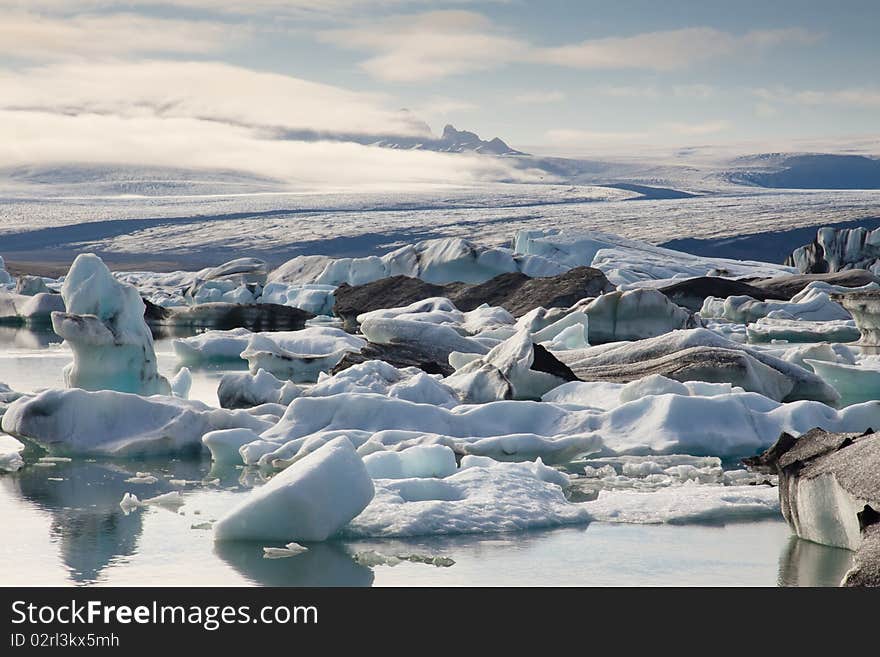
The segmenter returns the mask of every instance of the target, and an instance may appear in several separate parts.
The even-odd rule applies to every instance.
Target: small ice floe
[[[154,476],[148,472],[137,472],[136,476],[125,479],[125,483],[140,484],[150,485],[154,484],[158,482],[158,478]]]
[[[354,556],[354,560],[361,565],[369,567],[374,567],[380,565],[384,565],[393,567],[403,562],[419,563],[439,567],[449,567],[455,564],[454,560],[450,558],[437,555],[407,554],[385,555],[372,550],[368,550],[357,552]]]
[[[121,500],[120,505],[126,515],[139,508],[147,506],[157,506],[176,511],[186,503],[183,497],[177,490],[151,498],[140,500],[136,495],[126,492]]]
[[[276,559],[293,557],[308,551],[308,548],[295,542],[289,542],[284,548],[270,547],[263,547],[263,559]]]
[[[44,463],[67,463],[72,461],[72,459],[68,457],[52,456],[45,456],[38,459],[39,462]]]

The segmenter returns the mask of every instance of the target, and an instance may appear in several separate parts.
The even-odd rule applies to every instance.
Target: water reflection
[[[357,563],[344,545],[331,541],[310,545],[308,551],[292,557],[277,559],[265,559],[262,553],[265,543],[241,542],[216,543],[214,548],[217,555],[253,583],[266,586],[307,587],[367,587],[373,585],[374,575],[372,569]]]
[[[167,480],[172,479],[201,480],[207,466],[197,461],[178,461],[155,463],[147,461],[122,464],[107,462],[74,461],[69,463],[58,463],[52,468],[31,466],[8,478],[21,498],[51,514],[49,532],[60,545],[60,555],[72,578],[79,583],[93,583],[110,563],[134,554],[142,531],[143,518],[141,513],[125,514],[118,505],[124,494],[129,491],[149,497],[176,490]],[[137,471],[152,472],[159,480],[149,487],[124,481],[136,475]]]
[[[782,550],[779,563],[778,586],[817,587],[838,586],[847,570],[852,566],[853,555],[851,551],[822,545],[801,539],[793,534]]]
[[[18,326],[0,325],[0,346],[14,347],[20,349],[39,349],[44,348],[54,343],[59,343],[63,340],[55,334],[51,327],[27,328]]]

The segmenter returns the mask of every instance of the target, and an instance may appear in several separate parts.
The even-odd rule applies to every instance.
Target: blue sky
[[[671,146],[747,143],[752,150],[809,140],[837,140],[878,135],[880,47],[877,43],[880,3],[864,0],[827,3],[788,0],[721,2],[650,1],[582,2],[508,0],[491,2],[408,0],[166,0],[0,0],[0,85],[7,84],[6,110],[105,115],[117,112],[131,120],[132,108],[153,107],[154,117],[168,117],[167,105],[190,107],[186,119],[207,118],[249,126],[311,128],[321,131],[363,131],[381,134],[419,129],[404,125],[394,112],[405,107],[438,132],[447,121],[489,137],[499,135],[514,146],[550,153],[620,152],[642,145]],[[252,108],[240,97],[234,111],[227,107],[243,88],[250,95]],[[259,72],[277,73],[276,83],[256,84]],[[180,86],[161,86],[162,65]],[[121,110],[129,83],[133,103]],[[296,106],[308,93],[307,112]],[[197,76],[198,84],[187,84],[187,75]]]

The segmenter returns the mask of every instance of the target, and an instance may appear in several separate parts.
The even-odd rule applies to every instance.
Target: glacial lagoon
[[[16,473],[0,475],[0,522],[15,539],[0,546],[0,580],[6,585],[155,585],[171,581],[181,585],[362,586],[457,585],[567,585],[836,586],[852,563],[852,552],[809,543],[794,536],[782,518],[713,524],[620,524],[599,522],[556,529],[481,535],[328,542],[309,545],[309,551],[291,558],[264,559],[262,543],[214,543],[208,524],[220,515],[242,494],[262,481],[259,471],[243,468],[213,468],[209,456],[193,459],[123,461],[74,457],[71,461],[24,468]],[[52,331],[0,328],[0,380],[21,391],[63,386],[61,371],[72,356]],[[382,555],[423,554],[451,557],[455,565],[444,567],[408,562],[370,567],[358,562],[357,554],[371,551]],[[127,491],[146,498],[179,489],[186,503],[178,509],[148,507],[126,514],[118,504]],[[195,369],[190,397],[216,406],[217,382],[230,366]],[[155,340],[160,373],[172,376],[177,366],[169,338]],[[158,480],[154,485],[125,482],[140,472],[149,472]]]

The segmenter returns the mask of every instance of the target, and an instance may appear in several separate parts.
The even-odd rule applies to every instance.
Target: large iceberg
[[[19,399],[10,406],[2,419],[2,430],[13,435],[30,439],[54,453],[63,454],[89,454],[122,457],[199,453],[202,449],[202,436],[211,430],[231,428],[247,428],[259,433],[273,426],[277,418],[258,417],[245,411],[234,411],[213,408],[200,402],[162,396],[147,397],[107,390],[92,393],[81,389],[48,390],[31,397]]]
[[[529,276],[552,276],[562,273],[568,268],[540,257],[518,255],[508,249],[483,247],[459,238],[441,238],[404,246],[381,257],[343,258],[334,259],[324,256],[297,256],[273,271],[268,278],[269,282],[328,285],[337,286],[341,284],[359,285],[390,276],[401,275],[419,278],[430,283],[443,283],[457,281],[468,283],[481,283],[501,273],[521,272]]]
[[[586,306],[583,311],[589,318],[588,338],[591,344],[596,344],[656,337],[677,329],[693,328],[695,321],[690,312],[672,302],[660,291],[649,289],[636,289],[622,292],[613,292],[601,295]]]
[[[373,483],[361,458],[347,439],[341,437],[331,441],[276,475],[266,484],[249,492],[244,499],[214,525],[215,540],[316,541],[322,541],[332,536],[368,506],[374,495]]]
[[[582,233],[565,233],[555,230],[521,230],[515,235],[514,246],[515,253],[543,258],[569,268],[586,265],[601,269],[613,284],[622,285],[646,281],[707,276],[746,277],[770,277],[798,273],[795,268],[760,262],[701,257],[598,231],[586,231]]]
[[[631,342],[612,343],[583,349],[556,352],[557,358],[570,367],[580,380],[628,382],[653,374],[658,374],[680,381],[701,381],[717,383],[728,383],[779,401],[791,401],[809,399],[835,404],[839,399],[838,393],[813,372],[774,356],[729,340],[707,329],[676,330],[655,338]]]
[[[65,340],[73,352],[74,361],[64,369],[65,382],[70,387],[92,390],[113,390],[144,395],[170,394],[169,382],[158,373],[152,335],[144,320],[144,304],[136,288],[117,281],[100,258],[92,254],[80,254],[74,261],[62,287],[62,295],[67,312],[52,312],[53,331]]]

